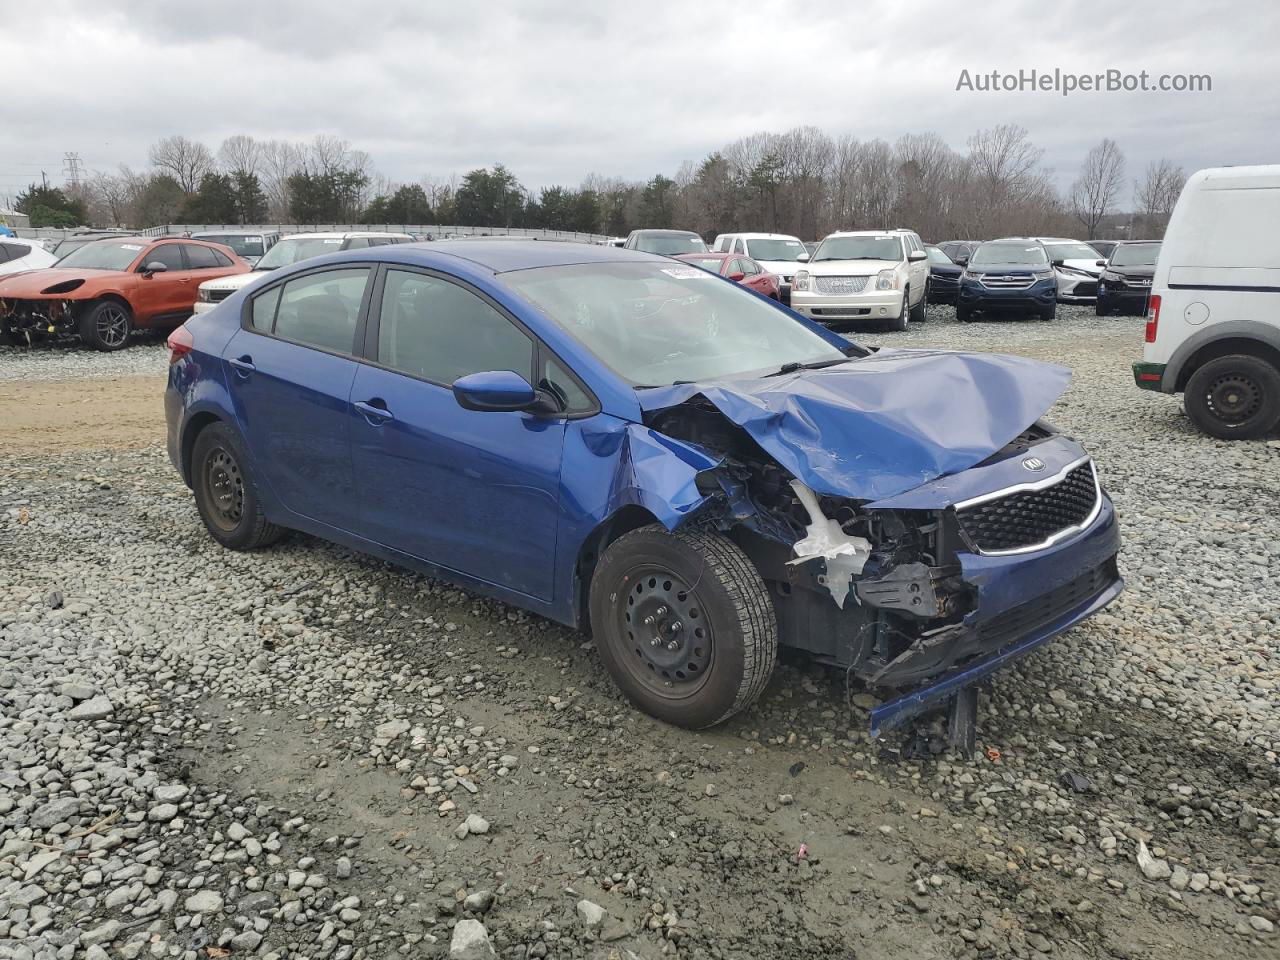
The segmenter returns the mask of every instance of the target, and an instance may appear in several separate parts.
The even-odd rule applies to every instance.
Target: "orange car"
[[[41,335],[77,334],[86,344],[109,352],[127,346],[133,328],[175,326],[192,314],[199,285],[206,280],[250,271],[250,266],[226,246],[184,238],[122,237],[96,241],[77,248],[51,267],[9,275],[0,280],[0,332],[9,342],[26,343]]]

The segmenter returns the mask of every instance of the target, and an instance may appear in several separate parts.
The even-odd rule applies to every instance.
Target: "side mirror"
[[[927,252],[919,250],[909,252],[907,260],[911,262],[917,262],[926,260],[928,256]]]
[[[160,261],[152,261],[144,264],[142,271],[144,275],[150,275],[167,271],[167,265]]]
[[[962,254],[952,257],[954,263],[960,266],[966,266],[969,261],[969,257],[965,255]]]
[[[810,254],[807,252],[801,252],[797,258],[798,262],[808,262],[810,259]]]
[[[537,392],[522,376],[511,371],[500,370],[473,373],[459,378],[453,382],[452,388],[456,401],[465,409],[487,412],[511,412],[531,409],[538,400]]]
[[[1056,259],[1051,261],[1051,265],[1056,268],[1060,268],[1065,265],[1065,261],[1062,259]]]
[[[745,277],[745,273],[738,271],[736,271],[727,275],[727,278],[736,282],[741,282]]]
[[[1107,264],[1107,260],[1103,259],[1099,259],[1095,261],[1095,265],[1101,267],[1105,267]]]

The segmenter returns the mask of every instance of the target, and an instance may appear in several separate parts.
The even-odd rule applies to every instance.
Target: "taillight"
[[[176,363],[184,356],[192,352],[194,345],[193,337],[189,330],[183,325],[173,330],[165,342],[171,351],[170,365]]]
[[[1152,343],[1156,341],[1159,318],[1161,303],[1161,295],[1155,294],[1150,296],[1145,331],[1145,342]]]

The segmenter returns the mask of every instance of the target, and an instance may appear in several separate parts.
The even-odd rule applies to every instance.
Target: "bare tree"
[[[1124,180],[1125,159],[1117,144],[1109,138],[1104,138],[1100,143],[1089,151],[1079,177],[1071,187],[1068,203],[1071,213],[1086,229],[1086,239],[1093,239],[1103,218],[1113,210]]]
[[[153,165],[171,176],[187,194],[194,193],[198,188],[202,177],[214,168],[213,156],[205,145],[180,135],[174,135],[159,141],[150,148],[150,160]]]
[[[302,170],[305,162],[305,149],[298,144],[280,140],[271,140],[260,144],[260,155],[261,165],[259,174],[264,192],[268,199],[269,215],[277,222],[286,220],[289,215],[289,178]]]
[[[94,223],[103,226],[122,226],[129,223],[129,203],[131,194],[129,180],[123,172],[117,175],[97,171],[89,182],[89,190],[91,198],[90,206]]]
[[[1187,179],[1181,168],[1176,166],[1166,159],[1162,158],[1147,167],[1143,180],[1135,185],[1134,201],[1145,228],[1153,236],[1162,236],[1174,207]]]
[[[966,200],[970,207],[966,217],[972,232],[978,236],[994,236],[1001,232],[998,228],[1001,215],[1013,206],[1022,203],[1044,189],[1044,176],[1038,176],[1043,150],[1030,143],[1025,129],[1016,125],[1003,124],[975,133],[968,141],[968,183],[970,190]]]
[[[218,151],[219,165],[224,172],[251,175],[257,174],[262,157],[262,147],[253,137],[245,135],[235,135],[224,139]]]

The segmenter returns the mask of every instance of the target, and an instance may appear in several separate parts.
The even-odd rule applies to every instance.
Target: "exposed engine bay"
[[[930,677],[990,647],[963,620],[977,604],[977,590],[963,579],[956,552],[969,549],[953,510],[867,509],[864,501],[818,494],[784,470],[744,429],[731,422],[707,399],[697,396],[679,405],[649,414],[645,422],[657,432],[694,444],[723,459],[717,467],[698,474],[698,489],[708,500],[687,523],[710,526],[734,540],[752,560],[773,594],[781,644],[802,649],[874,686],[900,687]],[[1039,421],[988,459],[994,461],[1021,454],[1055,433]]]

